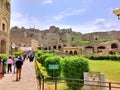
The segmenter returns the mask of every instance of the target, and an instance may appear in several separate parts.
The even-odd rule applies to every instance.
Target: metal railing
[[[38,77],[39,82],[40,90],[46,90],[44,89],[47,84],[49,86],[48,82],[51,82],[52,84],[53,87],[54,85],[54,90],[58,90],[58,84],[62,83],[66,84],[70,84],[74,85],[85,86],[83,87],[88,86],[90,87],[91,86],[102,88],[103,87],[107,88],[104,90],[120,90],[120,83],[116,82],[107,82],[93,81],[83,80],[79,79],[67,78],[53,77],[44,77],[41,73],[39,68],[37,68],[39,75],[39,79]],[[95,83],[99,83],[100,84],[95,84]],[[101,90],[100,88],[99,90]]]

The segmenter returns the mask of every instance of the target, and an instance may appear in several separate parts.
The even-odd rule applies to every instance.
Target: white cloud
[[[85,33],[98,32],[102,32],[114,30],[120,30],[120,24],[119,26],[120,22],[116,21],[115,21],[112,19],[108,20],[104,19],[95,19],[97,20],[89,21],[87,22],[74,25],[66,25],[58,24],[60,25],[57,24],[58,27],[63,28],[72,28],[73,31],[80,32],[84,34]]]
[[[43,2],[41,3],[45,4],[49,4],[53,3],[53,0],[43,0]]]
[[[25,28],[32,27],[37,27],[38,28],[41,23],[37,18],[26,16],[28,15],[23,15],[17,12],[13,12],[11,16],[11,27],[15,26],[22,27],[27,27]]]
[[[96,30],[101,31],[99,30],[104,31],[113,30],[117,30],[115,29],[120,27],[118,22],[116,20],[110,19],[109,20],[103,19],[96,19],[94,23],[95,27],[96,25]]]
[[[54,20],[58,21],[64,18],[65,17],[69,16],[78,15],[82,13],[86,12],[86,9],[80,9],[76,10],[69,8],[71,9],[66,9],[68,10],[64,11],[57,15],[53,17],[53,21]]]
[[[52,22],[52,23],[45,20],[44,21],[40,21],[39,19],[34,17],[30,17],[27,15],[23,15],[19,13],[12,13],[11,23],[11,27],[14,26],[29,28],[29,27],[33,28],[31,27],[36,27],[37,29],[44,30],[48,28],[52,25],[56,25],[54,26],[61,28],[59,29],[66,28],[72,28],[73,31],[84,33],[96,32],[100,31],[104,31],[117,30],[119,27],[120,29],[120,22],[117,20],[109,19],[111,20],[102,19],[98,19],[91,21],[89,21],[87,22],[74,25],[70,25],[66,24],[66,26],[64,23],[64,25],[60,23],[54,22],[56,21]],[[67,15],[69,15],[68,13]]]

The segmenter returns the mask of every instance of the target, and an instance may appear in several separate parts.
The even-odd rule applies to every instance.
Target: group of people
[[[21,72],[23,63],[25,60],[31,62],[33,62],[34,58],[34,56],[35,56],[33,52],[29,52],[31,53],[21,55],[19,56],[14,57],[14,58],[10,56],[7,60],[6,65],[7,63],[7,68],[6,70],[4,63],[4,59],[3,61],[1,57],[0,60],[0,77],[1,77],[5,74],[4,73],[9,73],[16,73],[16,81],[19,81],[21,78]],[[5,72],[3,73],[3,69],[4,71]]]
[[[20,80],[21,78],[21,73],[23,62],[22,58],[20,57],[22,56],[18,56],[14,58],[14,59],[13,61],[12,57],[9,57],[7,61],[8,66],[7,73],[12,73],[12,65],[14,65],[14,68],[13,73],[16,73],[16,81]]]

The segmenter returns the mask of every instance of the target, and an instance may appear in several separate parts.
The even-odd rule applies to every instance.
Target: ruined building
[[[16,27],[12,28],[10,34],[10,38],[11,42],[16,44],[17,47],[20,47],[21,45],[21,44],[25,46],[31,46],[32,44],[31,45],[31,40],[35,40],[38,41],[38,45],[37,48],[45,50],[62,50],[63,47],[71,45],[69,44],[69,40],[70,41],[73,39],[80,39],[81,37],[81,36],[80,32],[78,36],[77,33],[74,32],[70,29],[60,29],[54,26],[52,26],[48,29],[44,30],[39,30],[34,28],[26,29],[22,27],[23,28],[18,28]]]
[[[30,46],[38,48],[36,49],[45,50],[58,50],[65,54],[80,55],[99,55],[116,54],[120,54],[120,41],[119,34],[120,36],[120,31],[116,31],[102,32],[96,32],[84,34],[82,34],[79,32],[73,32],[71,28],[67,29],[59,29],[58,27],[52,26],[48,29],[44,30],[39,30],[34,28],[26,29],[22,27],[22,28],[15,27],[11,29],[10,35],[10,39],[12,43],[15,43],[18,48],[19,46],[20,48],[21,44],[25,46]],[[35,42],[32,42],[33,41]]]

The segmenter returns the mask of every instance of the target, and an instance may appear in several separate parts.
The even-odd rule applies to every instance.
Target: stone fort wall
[[[20,43],[24,43],[25,45],[30,44],[30,40],[33,39],[37,40],[38,42],[39,47],[41,47],[46,50],[51,50],[56,49],[60,50],[64,47],[73,47],[73,45],[69,42],[74,39],[75,40],[87,40],[92,41],[91,45],[95,46],[99,44],[98,42],[97,44],[95,40],[107,38],[105,39],[118,40],[119,40],[120,31],[116,31],[102,32],[96,32],[84,34],[82,34],[78,32],[73,32],[72,29],[60,29],[54,26],[49,27],[51,28],[45,30],[41,30],[33,28],[28,29],[22,28],[12,28],[10,34],[10,38],[11,42],[15,42],[16,44],[20,45]],[[77,47],[77,45],[74,45],[74,47]]]
[[[9,52],[9,45],[10,47],[9,42],[9,36],[10,30],[9,32],[10,28],[10,0],[0,0],[0,53],[4,53],[8,54]]]

